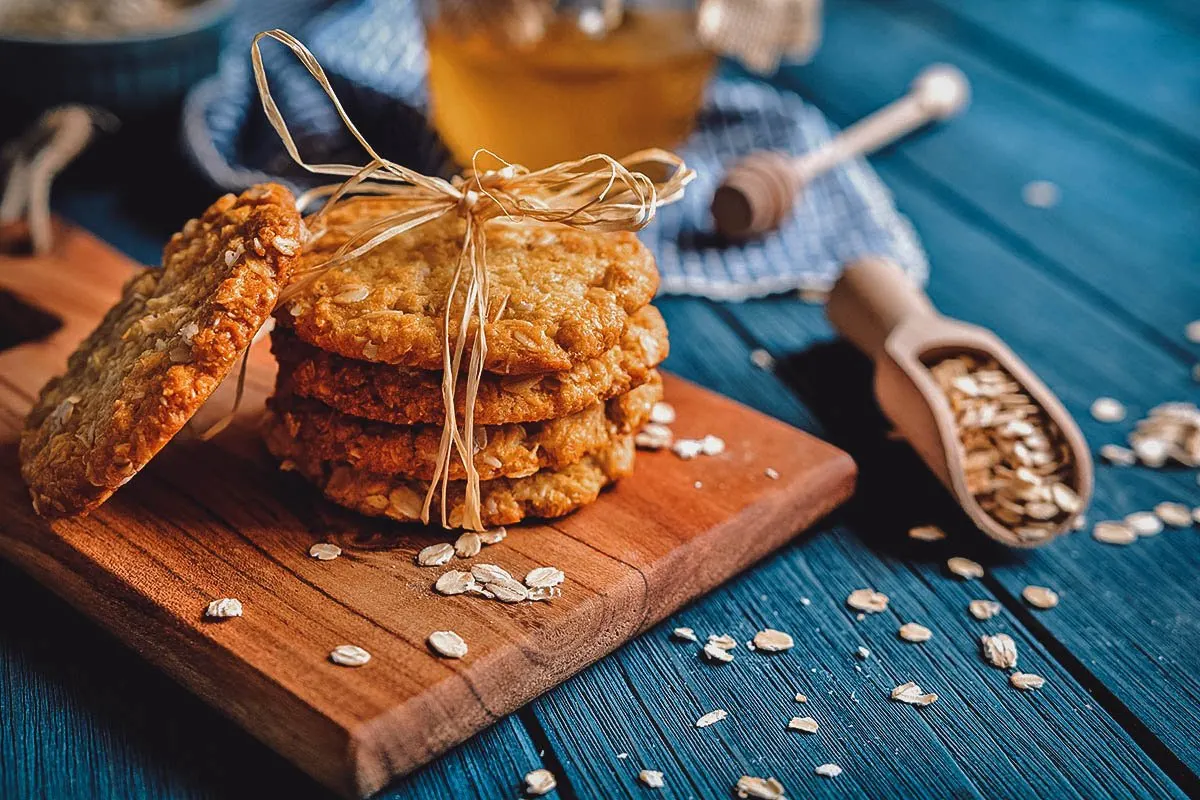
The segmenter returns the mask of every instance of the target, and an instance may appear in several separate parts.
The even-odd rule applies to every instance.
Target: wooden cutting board
[[[724,455],[685,461],[669,453],[642,453],[636,474],[602,496],[598,503],[551,525],[522,525],[471,561],[457,560],[442,568],[419,568],[412,557],[421,546],[452,538],[438,530],[393,525],[339,511],[294,476],[279,471],[256,438],[256,423],[275,371],[264,341],[252,353],[246,399],[233,427],[208,444],[185,432],[114,498],[88,518],[48,524],[34,515],[18,472],[17,443],[22,419],[43,382],[62,369],[68,354],[112,302],[135,265],[83,231],[63,227],[52,255],[40,259],[0,257],[3,341],[47,333],[47,318],[17,304],[12,295],[59,318],[58,331],[0,354],[0,552],[323,783],[346,795],[367,795],[508,714],[788,541],[852,494],[856,467],[845,453],[785,424],[680,379],[668,376],[665,392],[678,411],[677,436],[719,435],[729,445]],[[519,577],[538,564],[559,566],[568,575],[560,599],[514,606],[469,596],[439,597],[430,587],[441,572],[481,562],[498,564]],[[471,648],[463,660],[438,659],[425,645],[430,631],[456,630]],[[341,643],[359,644],[373,655],[369,665],[355,669],[332,665],[328,653]],[[222,596],[241,599],[245,616],[216,623],[202,620],[207,603]],[[323,563],[307,556],[311,544],[333,540],[345,550],[341,558]],[[226,385],[202,413],[211,420],[229,409],[232,393]]]

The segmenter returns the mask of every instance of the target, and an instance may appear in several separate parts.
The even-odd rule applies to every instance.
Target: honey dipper
[[[969,99],[969,84],[965,75],[954,66],[939,64],[928,67],[917,76],[906,95],[856,123],[811,152],[794,157],[775,151],[762,150],[753,152],[729,169],[713,197],[711,209],[717,231],[729,240],[742,240],[761,235],[778,227],[790,212],[797,194],[815,178],[846,160],[872,152],[931,121],[949,118],[965,108]]]
[[[1008,546],[1029,547],[1040,545],[1069,530],[1090,499],[1093,491],[1093,467],[1089,447],[1072,417],[1039,378],[991,331],[943,316],[895,264],[874,256],[851,263],[831,291],[826,312],[833,327],[875,362],[875,393],[883,412],[950,492],[979,529]],[[953,355],[976,355],[993,358],[1057,427],[1069,454],[1069,475],[1064,481],[1079,501],[1079,508],[1039,535],[1019,534],[1020,525],[1009,528],[986,511],[968,488],[958,425],[946,395],[935,379],[928,365]]]

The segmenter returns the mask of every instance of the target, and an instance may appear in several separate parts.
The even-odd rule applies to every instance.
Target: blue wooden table
[[[1076,533],[1036,552],[1008,553],[980,541],[906,445],[892,441],[869,396],[870,366],[832,334],[819,307],[782,297],[738,305],[672,298],[660,303],[672,331],[670,369],[840,444],[857,458],[863,475],[857,499],[818,530],[395,787],[388,798],[516,798],[523,773],[543,765],[558,775],[560,798],[722,798],[742,774],[779,777],[792,797],[1177,797],[1197,791],[1200,756],[1200,530],[1172,530],[1121,549]],[[992,327],[1039,372],[1079,420],[1093,446],[1122,441],[1134,419],[1161,401],[1200,399],[1190,371],[1200,351],[1182,332],[1200,310],[1200,8],[1189,0],[828,0],[826,41],[815,63],[779,77],[843,125],[896,97],[924,64],[945,60],[963,67],[975,89],[968,115],[872,159],[924,240],[933,266],[930,295],[947,313]],[[191,798],[325,796],[307,778],[9,566],[0,569],[0,797]],[[202,187],[187,195],[188,209],[174,216],[116,189],[83,187],[61,195],[61,210],[141,260],[153,261],[171,226],[207,201]],[[1200,506],[1195,470],[1099,467],[1092,520],[1116,518],[1167,499]],[[716,670],[667,638],[677,624],[745,639],[767,625],[795,634],[797,646],[781,658],[743,658]],[[978,656],[978,636],[1000,630],[1015,637],[1023,669],[1048,679],[1041,692],[1020,693]],[[891,596],[890,611],[858,620],[843,605],[849,590],[869,585]],[[1117,396],[1132,410],[1127,423],[1106,426],[1090,419],[1087,406],[1099,395]],[[887,701],[890,688],[911,679],[941,698],[922,709]],[[969,583],[950,578],[942,565],[947,555],[968,555],[987,566],[987,577]],[[1032,180],[1051,180],[1062,190],[1059,205],[1039,209],[1022,202],[1022,187]],[[1050,611],[1034,611],[1019,598],[1028,583],[1053,587],[1063,600]],[[917,646],[897,639],[897,625],[911,619],[934,629],[933,640]],[[904,532],[926,522],[950,532],[944,543],[913,543]],[[981,623],[965,613],[971,599],[994,599],[1004,610]],[[788,718],[807,713],[821,722],[815,736],[785,731]],[[642,767],[664,772],[666,786],[656,792],[637,783]],[[691,721],[718,706],[731,716],[701,731]],[[773,374],[750,363],[754,348],[767,349],[778,362]],[[835,780],[812,774],[825,761],[845,768]],[[798,691],[810,697],[803,707],[788,700]]]

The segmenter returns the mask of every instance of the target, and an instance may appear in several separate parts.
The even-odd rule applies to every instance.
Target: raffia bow
[[[322,197],[327,201],[305,220],[308,229],[319,236],[324,215],[349,194],[387,195],[407,199],[404,210],[381,219],[343,244],[329,260],[303,271],[281,297],[282,303],[326,272],[356,258],[396,236],[451,213],[465,221],[463,245],[448,292],[444,325],[442,392],[445,414],[437,464],[422,510],[422,520],[428,524],[430,507],[440,487],[441,524],[450,527],[446,509],[451,457],[455,454],[462,460],[467,484],[462,526],[481,531],[479,475],[474,465],[474,408],[487,354],[486,328],[489,299],[485,223],[501,216],[598,231],[638,231],[652,220],[659,206],[677,201],[695,175],[677,155],[661,150],[645,150],[620,160],[599,154],[533,171],[507,162],[486,150],[476,151],[471,170],[451,181],[424,175],[380,156],[352,123],[315,56],[301,43],[287,32],[277,29],[256,34],[251,49],[254,76],[265,113],[294,162],[311,173],[344,177],[343,183],[317,187],[298,198],[301,210]],[[342,122],[371,159],[365,166],[305,163],[269,89],[260,49],[262,38],[271,38],[287,46],[308,70],[332,102]],[[457,380],[470,342],[464,412],[460,425],[455,402]],[[504,165],[501,169],[485,171],[476,168],[483,154]],[[451,310],[461,296],[462,316],[451,321]],[[667,177],[655,181],[642,170]]]

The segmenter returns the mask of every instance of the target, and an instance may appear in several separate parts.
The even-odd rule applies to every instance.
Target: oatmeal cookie
[[[238,196],[226,195],[173,236],[163,252],[163,268],[143,270],[124,286],[120,300],[69,358],[65,375],[52,379],[42,390],[25,423],[20,446],[21,469],[37,511],[44,516],[67,516],[90,512],[130,479],[181,429],[224,378],[270,314],[281,289],[293,271],[301,245],[301,223],[292,195],[281,186],[265,183]]]
[[[652,406],[662,397],[661,379],[654,373],[652,380],[624,395],[564,417],[536,423],[483,426],[476,428],[475,465],[481,480],[526,477],[542,469],[560,469],[611,443],[614,437],[637,430],[648,420]],[[430,481],[434,475],[442,431],[440,425],[399,426],[345,415],[316,401],[290,396],[276,396],[270,403],[278,422],[305,452],[325,461],[342,462],[358,470],[401,475]],[[450,479],[463,481],[466,476],[457,454],[451,462]]]
[[[600,356],[619,341],[629,316],[652,300],[659,278],[652,255],[632,233],[579,231],[563,227],[500,219],[486,223],[486,249],[491,305],[485,329],[487,344],[486,370],[510,375],[569,370],[579,362]],[[443,369],[444,317],[449,287],[461,249],[465,223],[449,213],[390,240],[309,284],[278,313],[279,320],[309,344],[351,358],[429,370]],[[319,265],[353,234],[372,226],[385,214],[403,208],[403,201],[381,198],[353,198],[332,209],[303,256],[303,267]],[[450,315],[455,332],[461,315],[461,290]]]
[[[539,421],[568,415],[626,392],[648,381],[653,368],[668,355],[667,329],[657,309],[648,305],[632,317],[620,343],[599,358],[586,360],[567,372],[511,377],[485,374],[480,384],[475,409],[475,424],[483,425]],[[292,393],[317,400],[344,413],[395,424],[441,424],[444,414],[440,373],[372,363],[345,358],[310,346],[279,326],[272,334],[272,349],[280,365],[278,394]],[[464,412],[465,381],[459,381],[458,412]]]
[[[499,478],[481,483],[481,518],[486,527],[514,524],[528,517],[560,517],[594,501],[605,486],[632,473],[635,457],[632,434],[617,437],[608,445],[559,470],[543,470],[523,478]],[[293,469],[320,488],[330,501],[370,516],[384,516],[403,522],[419,521],[428,482],[382,473],[360,471],[344,463],[325,461],[306,452],[272,414],[268,414],[264,431],[268,448],[281,461],[284,468]],[[463,517],[464,482],[451,482],[448,499],[450,525],[459,526]],[[430,516],[437,516],[436,503]]]

